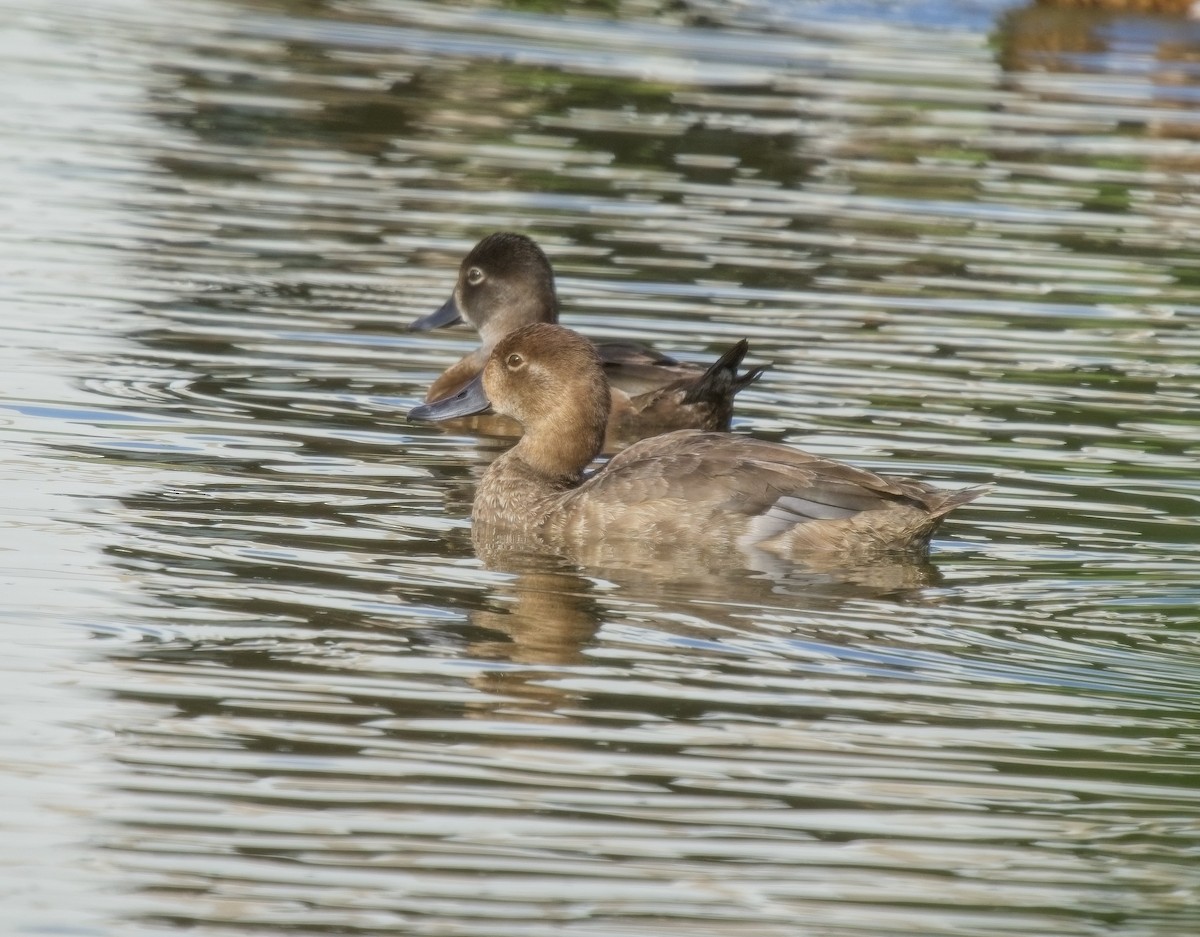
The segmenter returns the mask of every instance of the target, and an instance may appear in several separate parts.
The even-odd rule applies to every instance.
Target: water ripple
[[[0,114],[9,164],[0,378],[12,557],[13,684],[47,707],[30,724],[56,743],[4,736],[11,762],[62,802],[20,780],[8,864],[79,912],[18,908],[17,933],[279,933],[548,934],[829,935],[1194,934],[1197,929],[1197,501],[1200,224],[1194,27],[1179,19],[1058,11],[1045,4],[746,3],[625,6],[610,16],[379,0],[323,5],[122,2],[72,11],[34,0],[0,58],[13,92]],[[466,329],[411,335],[404,327],[448,296],[460,256],[485,232],[509,227],[534,234],[554,261],[565,322],[597,338],[635,338],[696,362],[744,335],[767,374],[740,398],[735,428],[880,470],[993,489],[941,529],[927,567],[841,571],[775,569],[663,575],[632,562],[492,564],[474,554],[468,517],[473,481],[507,441],[406,425],[402,413],[477,340]],[[95,649],[64,663],[60,633]],[[77,761],[70,786],[42,781]],[[81,842],[63,843],[63,810]]]

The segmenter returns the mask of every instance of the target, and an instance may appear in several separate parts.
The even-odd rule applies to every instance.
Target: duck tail
[[[970,488],[955,490],[948,490],[938,489],[929,500],[928,509],[931,515],[936,518],[942,518],[954,510],[977,499],[991,490],[991,485],[984,485]]]
[[[766,371],[766,366],[750,368],[740,375],[737,371],[750,347],[746,339],[741,339],[720,356],[700,377],[690,384],[683,398],[683,404],[692,404],[704,401],[731,397],[757,380]]]

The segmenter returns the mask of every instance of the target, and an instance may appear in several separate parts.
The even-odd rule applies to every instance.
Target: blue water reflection
[[[457,5],[418,2],[118,3],[77,8],[26,0],[0,44],[8,97],[0,106],[1,195],[13,211],[0,256],[0,430],[4,437],[3,698],[13,716],[0,734],[3,916],[13,934],[456,934],[836,935],[1193,934],[1197,931],[1198,727],[1198,278],[1196,23],[1184,19],[1011,2]],[[445,299],[464,251],[497,228],[534,235],[555,262],[564,322],[598,339],[635,338],[696,362],[744,335],[769,372],[740,398],[734,428],[881,471],[993,489],[939,530],[928,563],[846,570],[712,568],[653,566],[614,551],[590,564],[477,550],[468,517],[475,480],[508,439],[405,424],[403,414],[477,339],[466,329],[414,336],[404,326]]]

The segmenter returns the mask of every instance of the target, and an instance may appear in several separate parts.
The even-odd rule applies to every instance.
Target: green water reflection
[[[199,934],[736,934],[1189,935],[1197,931],[1197,484],[1197,70],[1200,36],[1186,20],[1001,4],[987,27],[925,28],[920,5],[881,4],[851,18],[819,3],[724,4],[130,3],[98,9],[40,7],[17,20],[10,99],[0,113],[12,169],[0,189],[17,207],[0,295],[10,550],[11,663],[0,671],[27,719],[3,739],[7,827],[21,829],[0,860],[48,890],[9,889],[17,933],[156,934],[183,926]],[[475,479],[507,441],[406,425],[401,415],[476,339],[465,331],[410,335],[404,325],[444,300],[462,253],[484,233],[507,227],[537,236],[555,262],[566,323],[598,338],[631,337],[695,361],[745,335],[769,372],[740,398],[735,428],[883,471],[994,490],[945,525],[926,564],[902,571],[661,569],[610,551],[579,564],[482,547],[467,522]]]

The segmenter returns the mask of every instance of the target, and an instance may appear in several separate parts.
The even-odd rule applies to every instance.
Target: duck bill
[[[408,421],[436,422],[488,412],[492,408],[483,386],[482,373],[473,379],[457,392],[430,403],[419,405],[408,412],[407,417]]]
[[[453,294],[439,309],[410,323],[408,327],[408,331],[424,331],[452,325],[464,321]]]

